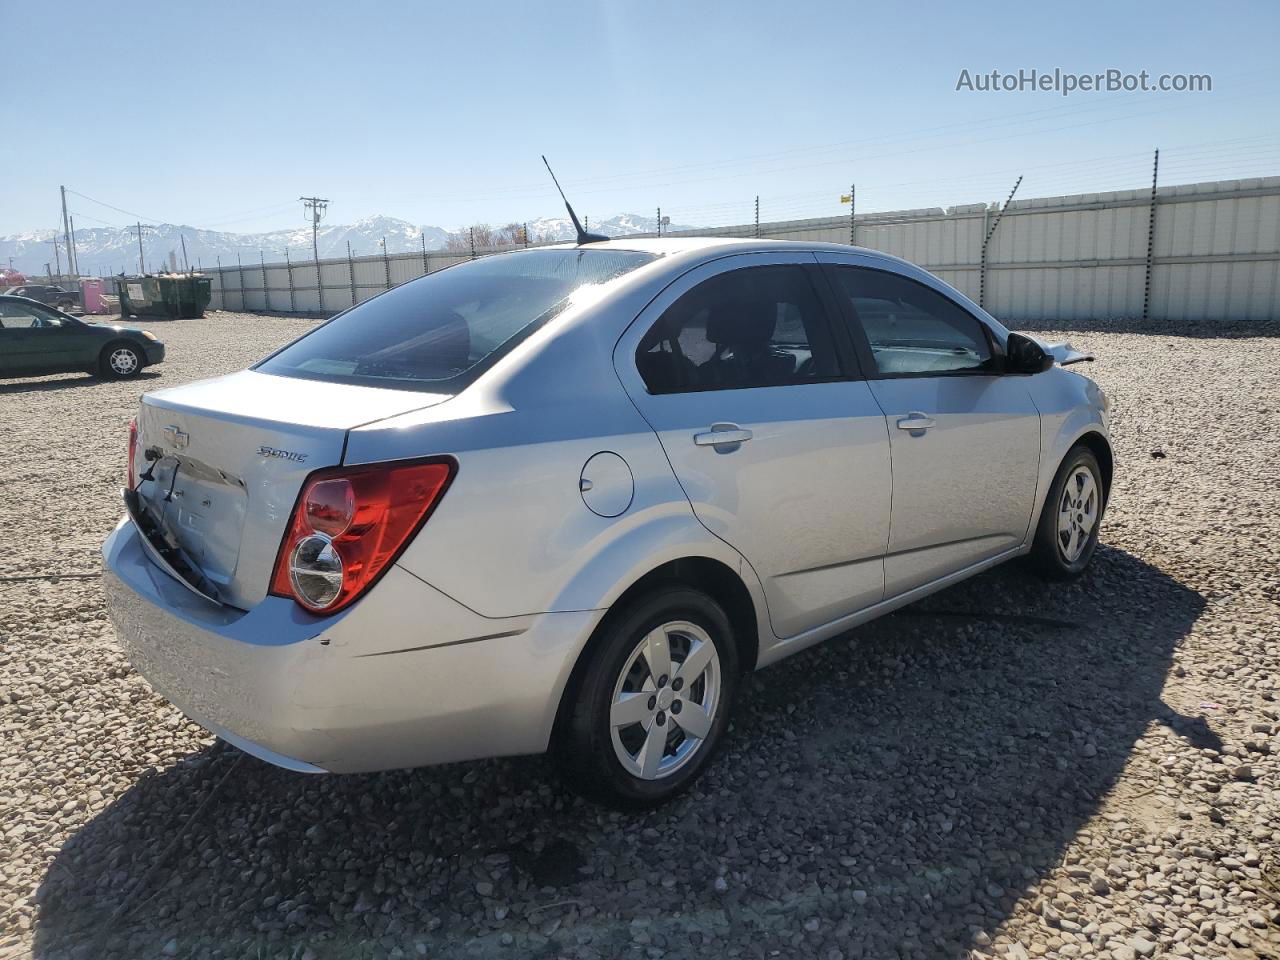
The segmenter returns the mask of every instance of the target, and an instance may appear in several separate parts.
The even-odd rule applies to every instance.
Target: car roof
[[[562,243],[534,249],[629,251],[645,252],[658,255],[659,259],[636,270],[632,280],[639,280],[645,275],[653,277],[686,270],[702,262],[738,254],[799,252],[853,254],[874,262],[878,268],[888,269],[925,283],[958,300],[966,309],[1007,333],[1007,328],[974,301],[918,264],[880,250],[831,242],[698,236],[684,236],[649,238],[620,237],[586,244]],[[626,286],[626,277],[618,281]]]
[[[656,254],[669,262],[675,259],[681,267],[698,261],[701,257],[712,258],[744,253],[826,252],[861,255],[903,268],[910,272],[921,272],[922,268],[906,260],[880,250],[831,242],[699,236],[676,236],[678,237],[644,238],[621,237],[584,244],[568,242],[532,249],[552,249],[634,251]]]
[[[551,245],[551,248],[623,250],[647,252],[666,255],[699,251],[716,252],[731,250],[735,252],[754,252],[808,250],[822,250],[847,253],[851,251],[879,256],[888,256],[882,252],[840,243],[766,239],[698,236],[678,236],[657,238],[621,237],[584,244],[568,242]]]

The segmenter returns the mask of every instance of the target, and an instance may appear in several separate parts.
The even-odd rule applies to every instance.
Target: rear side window
[[[989,371],[992,361],[991,348],[982,326],[974,316],[940,293],[911,279],[886,271],[847,266],[832,267],[838,294],[848,298],[855,321],[868,341],[878,372],[885,376],[938,374]]]
[[[771,265],[734,270],[708,279],[681,296],[643,337],[637,352],[637,368],[650,394],[779,386],[836,378],[840,372],[824,309],[804,269],[797,265]]]
[[[655,259],[654,254],[633,251],[560,249],[526,251],[492,256],[459,265],[399,286],[353,308],[258,364],[255,369],[271,374],[357,385],[435,392],[457,392],[539,326],[568,307],[581,290],[608,282]]]

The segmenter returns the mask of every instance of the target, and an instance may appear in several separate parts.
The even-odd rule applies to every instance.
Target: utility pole
[[[145,230],[153,229],[149,226],[144,227],[139,221],[136,225],[136,228],[130,228],[131,232],[136,229],[139,254],[139,274],[146,274],[143,247],[143,235]]]
[[[756,195],[755,200],[755,223],[754,234],[755,238],[759,238],[760,234],[759,225],[759,214],[760,208],[759,195]]]
[[[321,277],[321,270],[318,253],[318,224],[327,212],[328,199],[313,197],[299,197],[304,204],[304,210],[311,222],[313,229],[313,253],[320,310],[324,311],[324,289]]]
[[[57,275],[61,277],[61,266],[60,249],[59,245],[62,241],[55,236],[54,238],[46,242],[51,244],[54,246],[55,254],[55,266],[57,271]]]
[[[185,271],[190,273],[190,269],[188,256],[185,244],[185,235],[180,233],[180,239]]]
[[[68,255],[69,266],[74,277],[79,277],[79,273],[78,258],[76,246],[76,240],[73,215],[68,214],[70,235],[70,243]]]
[[[424,274],[425,276],[429,271],[429,264],[425,236],[425,231],[421,231],[420,234],[422,250],[422,259]]]
[[[657,236],[661,238],[662,232],[662,221],[661,208],[659,205],[657,208],[656,222],[657,228]]]
[[[60,185],[62,213],[64,229],[64,237],[70,262],[72,245],[70,224],[66,202],[66,187]],[[74,267],[69,261],[69,269],[74,272]]]

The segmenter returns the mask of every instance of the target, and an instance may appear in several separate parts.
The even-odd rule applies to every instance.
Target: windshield
[[[656,255],[637,251],[559,249],[515,252],[464,263],[405,284],[358,305],[258,364],[255,369],[271,374],[360,385],[438,392],[458,391],[540,325],[563,310],[573,296],[586,287],[605,283],[655,259]]]

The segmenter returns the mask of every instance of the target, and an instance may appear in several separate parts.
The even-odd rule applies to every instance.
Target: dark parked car
[[[5,295],[18,296],[32,299],[45,304],[54,306],[65,312],[81,307],[81,294],[77,291],[69,290],[60,285],[40,284],[27,283],[4,290]]]
[[[165,354],[164,344],[148,331],[127,327],[99,325],[71,316],[32,300],[10,295],[0,295],[0,377],[36,376],[57,373],[83,371],[111,378],[127,378],[135,375],[145,367],[162,361]]]

